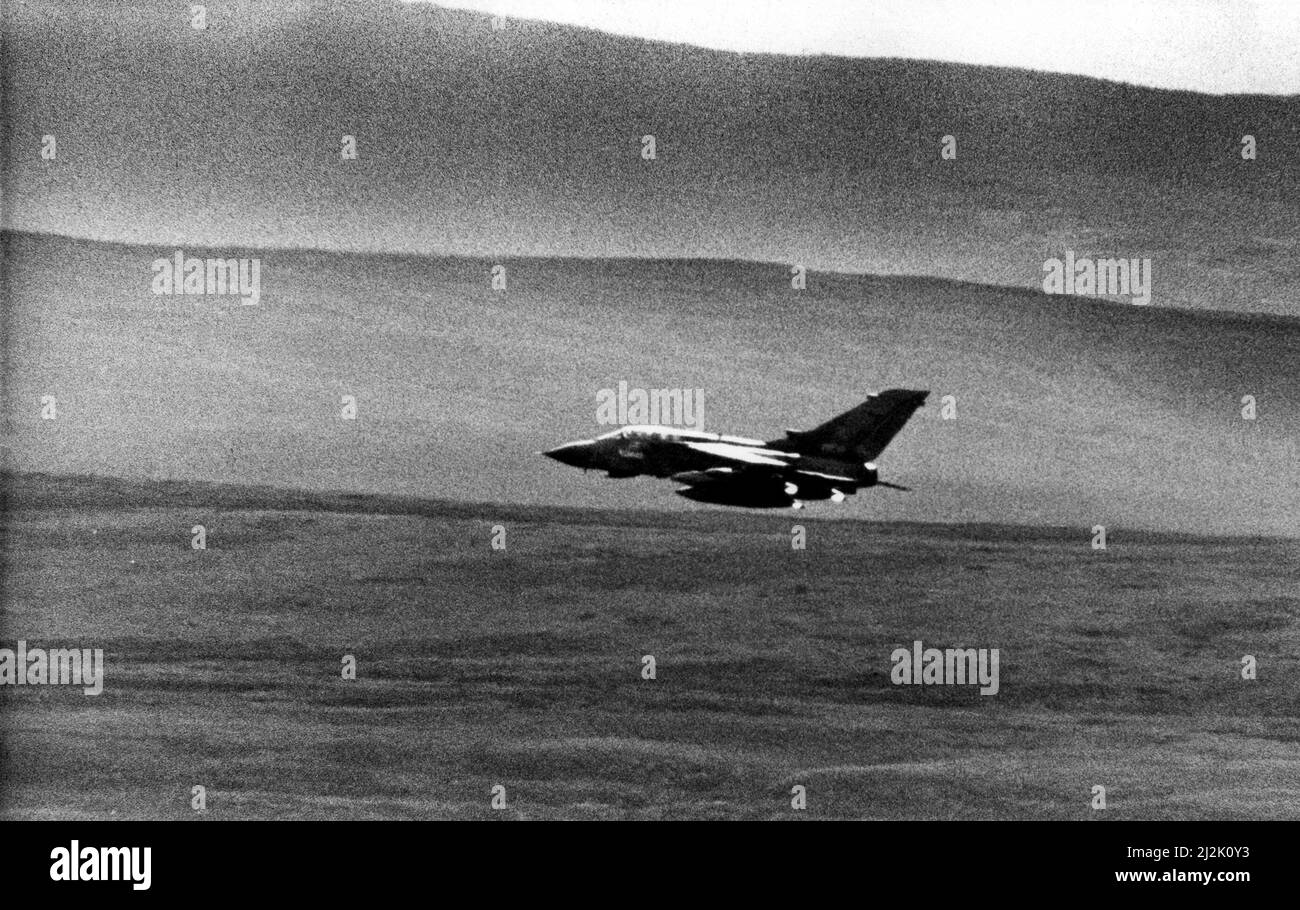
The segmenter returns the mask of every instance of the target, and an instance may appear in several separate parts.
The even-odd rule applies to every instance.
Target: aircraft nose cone
[[[589,461],[588,443],[584,442],[570,443],[562,445],[542,453],[547,457],[567,465],[581,467]]]

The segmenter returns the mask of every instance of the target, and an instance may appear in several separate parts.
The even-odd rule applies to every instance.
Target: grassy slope
[[[378,499],[37,476],[11,479],[3,641],[74,642],[106,649],[107,690],[96,699],[65,690],[5,689],[6,817],[189,817],[189,787],[207,785],[210,817],[486,817],[490,786],[505,784],[513,817],[789,817],[789,787],[807,784],[810,817],[1090,817],[1090,787],[1107,786],[1110,818],[1300,817],[1300,743],[1294,541],[1117,533],[1100,553],[1076,530],[809,521],[807,551],[790,549],[790,517],[711,512],[670,515]],[[890,686],[889,652],[918,638],[937,646],[1000,647],[1002,693],[984,699],[971,690]],[[1259,680],[1241,682],[1238,661],[1247,652],[1260,660]],[[209,550],[189,549],[189,527],[207,525]],[[338,678],[342,653],[360,660],[355,683]],[[657,656],[658,679],[639,678],[641,655]],[[506,552],[488,546],[494,524],[506,525]]]
[[[928,279],[813,274],[806,292],[793,292],[779,266],[731,262],[508,260],[508,291],[489,290],[490,261],[261,251],[263,296],[259,307],[240,307],[227,298],[165,298],[148,293],[151,260],[170,251],[10,233],[5,238],[11,293],[8,352],[14,463],[22,469],[201,479],[454,498],[624,508],[682,508],[664,483],[606,481],[567,470],[534,455],[541,448],[608,429],[594,423],[597,391],[618,386],[703,388],[705,428],[767,437],[789,426],[809,426],[856,403],[869,391],[896,385],[932,389],[935,395],[884,456],[886,477],[917,488],[915,494],[870,493],[839,512],[850,516],[939,521],[991,521],[1168,528],[1204,533],[1296,533],[1300,486],[1294,467],[1300,431],[1300,320],[1140,308]],[[343,394],[358,396],[359,420],[338,419]],[[59,420],[39,420],[41,395],[59,399]],[[1259,419],[1242,421],[1240,398],[1256,396]],[[939,419],[943,395],[956,396],[957,420]]]

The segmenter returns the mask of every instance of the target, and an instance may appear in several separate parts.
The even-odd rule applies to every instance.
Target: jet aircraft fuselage
[[[624,427],[593,439],[568,443],[542,453],[559,462],[586,470],[602,470],[615,479],[644,475],[670,479],[686,485],[676,493],[696,501],[756,508],[798,507],[806,500],[828,500],[839,502],[860,489],[877,485],[905,489],[879,480],[875,459],[914,411],[924,403],[927,392],[895,389],[871,397],[861,405],[810,431],[787,431],[785,439],[769,441],[655,425]]]

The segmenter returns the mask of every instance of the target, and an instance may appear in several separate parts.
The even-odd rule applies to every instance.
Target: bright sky
[[[1185,88],[1206,92],[1255,92],[1300,94],[1300,0],[406,0],[579,25],[611,32],[738,51],[922,58],[1073,73],[1166,88]]]

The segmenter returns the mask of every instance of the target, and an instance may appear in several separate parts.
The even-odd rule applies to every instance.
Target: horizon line
[[[182,251],[187,246],[206,251],[221,249],[281,253],[315,253],[331,256],[356,256],[397,259],[478,261],[499,263],[508,261],[611,263],[698,263],[724,265],[759,266],[787,269],[793,266],[793,262],[729,257],[692,256],[688,257],[553,255],[486,253],[477,254],[348,249],[316,246],[271,246],[234,243],[224,245],[198,241],[176,242],[138,242],[69,234],[53,231],[0,227],[0,237],[18,235],[146,250],[169,248]],[[861,272],[808,268],[805,274],[857,278],[898,279],[1017,292],[1036,296],[1053,297],[1082,303],[1180,314],[1300,322],[1300,315],[1259,310],[1232,310],[1209,307],[1170,306],[1158,304],[1136,305],[1108,297],[1049,293],[1033,286],[998,284],[920,273],[896,272]]]
[[[427,512],[393,508],[405,504],[416,506],[444,506],[453,509],[497,509],[546,510],[631,518],[639,516],[672,520],[698,518],[725,518],[736,521],[751,519],[781,521],[784,516],[746,514],[723,508],[688,508],[680,510],[649,507],[602,508],[598,506],[504,500],[455,499],[416,493],[389,493],[340,487],[316,488],[181,477],[136,476],[90,472],[35,471],[0,465],[0,492],[7,497],[11,512],[21,507],[12,489],[16,481],[33,480],[40,482],[85,482],[106,488],[115,483],[160,489],[166,486],[184,486],[187,493],[224,491],[248,497],[271,494],[317,500],[329,498],[351,500],[337,503],[266,503],[237,501],[223,508],[253,510],[268,506],[286,511],[322,511],[340,514],[421,516]],[[885,519],[834,513],[801,516],[813,521],[848,522],[873,525],[962,530],[986,529],[1027,530],[1076,534],[1081,526],[992,520],[950,522],[909,519]],[[1240,532],[1197,532],[1138,525],[1107,526],[1124,532],[1168,540],[1222,541],[1259,540],[1292,544],[1298,537],[1282,533]],[[188,504],[179,500],[165,503],[122,504],[121,509],[178,507]],[[26,508],[41,509],[38,504]]]
[[[1230,0],[1226,3],[1185,0],[1059,0],[1046,10],[1034,0],[802,0],[798,7],[782,0],[754,0],[739,11],[725,0],[695,0],[689,8],[664,8],[654,0],[625,0],[617,4],[579,0],[399,0],[403,7],[436,7],[491,18],[544,24],[660,44],[699,48],[715,52],[807,58],[915,60],[1079,77],[1160,91],[1179,91],[1218,97],[1245,96],[1292,97],[1300,93],[1300,66],[1284,35],[1300,33],[1300,6],[1281,0]]]

